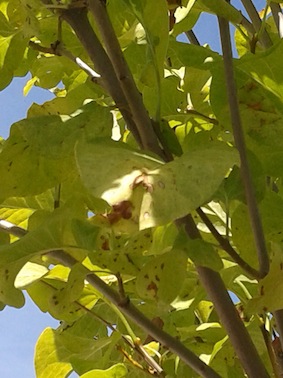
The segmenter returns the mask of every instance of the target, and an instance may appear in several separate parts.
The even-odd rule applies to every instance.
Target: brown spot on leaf
[[[101,248],[104,250],[110,250],[109,241],[110,240],[105,240],[102,244]]]
[[[155,292],[155,296],[156,296],[157,290],[157,284],[156,286],[155,282],[151,281],[151,283],[147,286],[147,290],[149,291],[153,290]]]
[[[106,217],[110,223],[111,224],[117,223],[121,218],[126,219],[130,219],[132,216],[132,210],[133,206],[131,202],[127,200],[125,200],[113,205],[112,207],[112,211],[104,216],[106,216]]]
[[[263,296],[264,294],[264,288],[263,284],[260,288],[260,295]]]

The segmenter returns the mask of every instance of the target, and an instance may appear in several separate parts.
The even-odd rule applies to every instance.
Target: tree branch
[[[18,226],[17,226],[10,222],[2,219],[0,219],[0,230],[4,232],[20,238],[26,235],[27,233],[28,232],[24,229]]]
[[[256,9],[252,1],[253,0],[241,0],[252,22],[257,33],[261,30],[262,24],[262,22]],[[270,37],[265,28],[262,32],[262,34],[258,36],[260,42],[263,46],[266,49],[272,46],[272,42]]]
[[[64,48],[60,42],[56,43],[55,43],[49,47],[42,46],[39,44],[35,42],[31,41],[29,41],[29,47],[40,52],[44,53],[53,54],[59,56],[64,56],[75,63],[78,67],[87,73],[91,80],[93,82],[97,84],[102,85],[102,81],[98,78],[102,77],[96,72],[88,65],[78,57],[75,57],[71,52]]]
[[[283,13],[282,12],[280,5],[278,3],[274,3],[272,0],[270,3],[270,6],[273,18],[278,31],[278,32],[280,31],[279,24],[279,13]]]
[[[143,148],[143,144],[141,140],[140,134],[133,119],[133,116],[127,102],[111,63],[99,40],[93,30],[89,22],[86,9],[68,9],[60,11],[61,18],[70,24],[79,39],[87,52],[94,66],[94,70],[100,74],[103,85],[116,104],[124,118],[127,125],[140,147]]]
[[[186,32],[185,33],[190,43],[196,45],[200,45],[200,43],[197,38],[194,32],[192,31],[194,30],[190,30]]]
[[[265,244],[265,240],[260,217],[255,197],[255,193],[252,181],[247,157],[243,130],[242,128],[237,96],[237,91],[234,78],[232,52],[229,25],[228,23],[224,18],[218,17],[223,54],[225,76],[227,92],[230,110],[232,127],[236,146],[239,152],[241,164],[240,168],[242,179],[244,185],[246,198],[250,219],[255,241],[259,264],[259,272],[261,279],[269,272],[269,259]]]
[[[246,329],[239,316],[223,282],[218,272],[216,272],[206,267],[196,266],[201,282],[207,293],[209,298],[213,303],[220,320],[227,332],[235,351],[239,358],[244,369],[250,378],[267,378],[268,374]],[[200,232],[197,228],[191,215],[187,215],[187,216],[176,221],[176,225],[179,227],[184,227],[190,239],[196,239],[201,238]]]
[[[263,363],[260,358],[256,349],[242,321],[239,316],[224,284],[219,274],[211,269],[204,267],[196,267],[202,283],[205,288],[209,298],[213,303],[217,312],[221,322],[226,330],[230,340],[237,354],[248,377],[253,378],[268,378],[269,376]]]
[[[242,14],[242,19],[240,23],[250,34],[254,35],[256,31],[252,23],[243,15]]]
[[[154,131],[151,121],[143,103],[142,97],[137,88],[130,70],[125,60],[117,38],[106,9],[106,2],[99,0],[89,0],[89,7],[106,49],[107,53],[112,64],[120,85],[126,98],[132,114],[135,123],[138,129],[141,140],[144,148],[153,152],[164,158],[165,158],[164,153],[160,147],[157,136]]]
[[[204,223],[210,231],[221,247],[247,274],[253,278],[257,279],[261,279],[261,273],[257,270],[252,267],[239,256],[239,255],[234,249],[230,243],[228,239],[224,238],[217,230],[212,223],[208,217],[203,211],[200,207],[196,211]]]

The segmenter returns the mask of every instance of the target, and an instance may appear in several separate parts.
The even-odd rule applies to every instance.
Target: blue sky
[[[59,324],[51,316],[43,313],[35,306],[31,300],[27,299],[26,305],[22,309],[17,309],[10,307],[6,307],[0,314],[0,330],[1,334],[0,341],[0,374],[1,378],[30,378],[35,377],[33,362],[34,348],[36,342],[43,329],[49,326],[56,328]],[[8,136],[11,124],[20,119],[24,118],[27,110],[33,102],[43,103],[54,96],[48,91],[37,88],[33,88],[30,92],[27,97],[23,97],[23,88],[28,78],[16,78],[4,91],[0,92],[0,101],[1,105],[0,118],[0,135],[5,138]]]
[[[6,307],[0,314],[0,329],[1,333],[0,342],[0,374],[1,378],[30,378],[35,377],[33,362],[34,346],[40,334],[46,327],[50,326],[54,328],[58,327],[58,321],[56,321],[47,314],[42,313],[28,298],[25,308],[17,309]],[[25,117],[27,110],[33,102],[42,103],[52,98],[52,94],[48,91],[33,87],[26,98],[23,95],[23,88],[28,78],[15,78],[8,88],[0,92],[0,101],[1,105],[0,116],[0,135],[5,138],[9,135],[9,129],[12,123]],[[218,30],[215,18],[209,17],[204,15],[195,30],[201,44],[208,42],[213,49],[219,51],[220,47],[218,36]],[[263,7],[266,2],[263,0],[255,0],[259,9]],[[238,7],[239,2],[238,0],[231,2]]]

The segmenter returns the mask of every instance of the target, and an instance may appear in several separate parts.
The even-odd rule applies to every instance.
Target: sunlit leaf
[[[122,378],[127,376],[128,369],[122,364],[117,364],[106,370],[97,370],[99,369],[92,370],[82,375],[81,378]]]
[[[35,360],[35,367],[37,376],[44,378],[46,369],[49,374],[53,371],[52,366],[56,367],[56,365],[60,363],[64,371],[71,370],[70,363],[76,358],[80,359],[83,363],[84,360],[93,361],[102,356],[102,349],[111,343],[111,338],[107,337],[101,340],[94,340],[89,338],[71,336],[63,332],[62,333],[47,327],[40,336],[36,345]]]
[[[112,205],[127,200],[131,201],[134,208],[140,209],[138,216],[140,228],[142,229],[166,223],[182,216],[195,209],[209,199],[218,187],[228,171],[238,161],[234,150],[223,145],[218,144],[202,151],[195,151],[188,153],[168,164],[162,164],[157,160],[133,150],[125,148],[123,144],[99,142],[95,143],[88,143],[81,141],[77,146],[77,160],[83,181],[93,195],[100,196]],[[93,170],[94,166],[101,167],[102,161],[107,164],[106,171]],[[222,159],[214,160],[215,155],[219,156],[221,150]],[[204,163],[208,160],[212,162],[209,166]],[[108,149],[106,154],[106,145]]]
[[[272,247],[271,266],[270,271],[266,277],[259,282],[258,295],[250,300],[248,304],[247,311],[250,312],[260,311],[269,312],[280,309],[282,308],[283,304],[282,287],[283,287],[281,278],[282,276],[283,262],[283,258],[282,249],[277,243],[272,243]]]
[[[45,266],[29,262],[27,262],[17,275],[15,282],[15,287],[21,289],[25,288],[27,286],[35,281],[36,281],[42,278],[48,271],[48,270]]]

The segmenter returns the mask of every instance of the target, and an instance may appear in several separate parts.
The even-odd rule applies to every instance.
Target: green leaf
[[[54,192],[52,189],[45,192],[35,196],[19,197],[11,197],[4,201],[1,205],[2,210],[7,209],[11,211],[14,209],[14,211],[25,210],[31,211],[38,210],[43,210],[52,211],[54,208]],[[10,218],[11,222],[19,225],[15,218]],[[9,219],[7,218],[2,218],[4,214],[0,214],[2,219]]]
[[[11,306],[18,308],[22,307],[25,303],[25,299],[23,293],[14,286],[14,282],[18,273],[24,262],[20,261],[13,264],[7,264],[3,267],[0,268],[0,301],[5,304]]]
[[[136,17],[132,10],[131,6],[129,6],[128,2],[124,1],[120,1],[118,2],[114,1],[110,1],[107,5],[107,10],[113,26],[122,48],[124,48],[130,44],[135,40],[135,30],[137,23]]]
[[[232,346],[227,337],[225,337],[216,343],[215,343],[211,357],[209,363],[218,373],[222,377],[226,376],[235,378],[238,377],[244,378],[244,374],[240,365],[237,358],[235,358],[235,353]]]
[[[233,213],[232,220],[232,225],[233,241],[243,259],[253,266],[256,267],[258,263],[255,245],[246,205],[240,204]],[[279,245],[283,245],[282,229],[283,225],[282,219],[283,201],[276,193],[267,192],[264,198],[261,202],[259,206],[265,237],[267,243],[272,242],[278,243]]]
[[[90,251],[94,249],[96,244],[96,240],[98,236],[99,232],[99,228],[87,221],[78,219],[74,219],[72,223],[72,230],[78,246],[85,249]]]
[[[204,301],[200,301],[197,307],[197,312],[198,316],[201,320],[202,323],[208,323],[209,318],[214,308],[213,303],[209,301],[203,300]]]
[[[44,378],[45,369],[57,363],[63,363],[67,366],[72,365],[73,369],[84,371],[87,367],[87,371],[91,370],[90,366],[95,366],[102,358],[104,349],[116,340],[108,336],[98,339],[88,338],[81,336],[76,336],[62,330],[54,330],[50,328],[46,328],[40,336],[37,342],[35,353],[35,368],[37,376]]]
[[[70,305],[74,302],[79,299],[83,291],[84,287],[84,280],[88,272],[88,270],[79,263],[73,266],[70,271],[66,285],[60,290],[52,296],[52,298],[50,302],[51,308],[52,313],[58,317],[62,317],[65,312],[70,310]]]
[[[177,297],[180,292],[186,276],[187,264],[187,259],[185,254],[180,251],[172,251],[156,257],[147,263],[141,270],[137,278],[136,287],[138,294],[144,299],[151,299],[166,304],[170,304]]]
[[[61,180],[71,163],[71,159],[66,157],[62,152],[70,151],[70,146],[64,142],[70,132],[74,131],[66,128],[58,117],[41,117],[20,121],[13,125],[10,136],[5,145],[0,157],[0,173],[3,174],[3,184],[1,188],[1,196],[23,196],[37,194],[47,189],[56,185]],[[64,160],[67,165],[63,167]],[[31,181],[30,178],[37,178]]]
[[[217,271],[221,270],[223,268],[223,264],[221,259],[217,253],[214,249],[212,245],[200,239],[190,240],[186,237],[185,245],[182,248],[182,244],[179,245],[180,242],[177,240],[176,245],[180,248],[187,253],[188,257],[193,261],[196,266],[205,266]]]
[[[216,62],[220,62],[221,58],[218,53],[212,51],[204,47],[191,44],[182,43],[174,40],[169,42],[168,55],[169,56],[175,69],[178,69],[184,66],[198,68],[196,69],[207,70],[213,68]]]
[[[27,40],[21,34],[17,33],[17,34],[7,37],[0,37],[0,90],[4,89],[12,80],[15,72],[18,68],[23,60],[25,51],[27,47]]]
[[[224,330],[219,323],[205,323],[205,322],[199,325],[192,325],[185,327],[182,326],[178,327],[178,331],[183,335],[183,337],[195,338],[199,337],[201,338],[203,342],[206,342],[210,344],[214,344],[218,341],[225,337],[225,332]]]
[[[27,289],[30,296],[37,306],[44,312],[48,312],[56,319],[63,320],[69,324],[77,321],[89,310],[91,310],[98,300],[100,295],[89,285],[84,285],[82,284],[87,271],[85,267],[79,264],[75,264],[72,270],[61,265],[57,265],[50,270],[40,281],[34,281]]]
[[[129,199],[138,213],[139,225],[141,229],[152,227],[163,224],[181,217],[194,210],[208,200],[215,192],[229,170],[237,161],[237,155],[234,150],[220,143],[216,143],[203,150],[191,151],[169,163],[163,164],[157,160],[133,150],[128,149],[121,143],[98,141],[94,143],[88,143],[82,140],[77,145],[76,153],[77,161],[83,182],[94,196],[100,196],[112,205]],[[103,164],[107,164],[105,171],[94,168],[99,167]],[[221,154],[221,159],[216,158]]]
[[[74,363],[79,364],[80,360],[82,365],[84,361],[91,361],[93,362],[102,357],[102,349],[111,343],[112,339],[108,337],[98,340],[70,335],[67,333],[54,330],[50,328],[46,328],[40,336],[37,342],[35,353],[35,368],[37,377],[45,377],[46,370],[50,375],[58,363],[61,363],[63,371],[69,370]]]
[[[283,294],[282,296],[283,284],[281,278],[282,277],[283,261],[283,256],[282,247],[275,243],[271,243],[271,263],[270,270],[267,276],[259,282],[258,291],[258,295],[251,299],[248,303],[247,308],[247,312],[251,314],[257,312],[270,312],[281,309],[283,306]]]
[[[9,245],[0,246],[0,268],[4,268],[7,264],[11,264],[21,262],[22,265],[19,269],[30,259],[35,256],[45,253],[50,250],[64,248],[64,246],[74,245],[74,239],[70,231],[72,219],[75,217],[79,218],[85,216],[85,210],[82,206],[78,198],[73,204],[69,203],[57,210],[43,221],[40,226],[28,233],[24,237]],[[80,250],[76,249],[74,253],[78,260],[85,258],[85,253]],[[72,250],[68,253],[72,254]]]
[[[156,87],[149,86],[145,86],[143,92],[143,96],[145,104],[150,114],[153,116],[155,115],[156,108],[160,102],[160,116],[163,117],[171,116],[178,113],[178,109],[182,108],[186,102],[186,93],[185,93],[179,89],[180,79],[175,76],[168,76],[168,77],[161,79],[160,86],[161,97],[160,99],[156,92]]]
[[[127,377],[128,370],[127,369],[125,365],[120,363],[121,364],[117,364],[106,370],[101,370],[97,369],[91,370],[88,372],[82,375],[81,378],[120,378]]]
[[[148,87],[154,88],[158,95],[154,97],[155,100],[152,104],[153,111],[152,112],[156,119],[160,118],[161,85],[161,81],[164,75],[164,62],[166,58],[166,54],[168,45],[168,12],[166,2],[162,0],[157,0],[153,2],[150,0],[124,0],[132,10],[140,24],[136,29],[136,38],[139,42],[139,44],[146,44],[146,60],[141,73],[141,82],[145,84]],[[158,17],[156,18],[151,16],[156,12],[158,8]]]
[[[177,235],[178,235],[178,230],[176,226],[176,225],[171,223],[164,226],[160,226],[155,228],[153,232],[153,238],[151,247],[148,253],[154,255],[161,254],[168,251],[169,250],[171,250]]]
[[[196,9],[200,9],[200,10],[213,13],[217,15],[218,16],[225,18],[229,21],[233,23],[239,24],[242,20],[242,16],[240,11],[236,9],[224,0],[198,0],[197,2]]]
[[[154,3],[150,0],[123,0],[130,5],[134,13],[137,17],[139,21],[142,25],[145,31],[146,38],[148,45],[148,56],[150,60],[151,60],[161,76],[163,76],[163,64],[166,54],[168,42],[168,28],[167,7],[165,2],[161,0],[156,0]],[[158,18],[152,17],[152,16],[156,11],[158,8]]]
[[[56,362],[47,366],[42,373],[42,374],[36,376],[39,378],[53,378],[51,377],[58,378],[67,378],[72,371],[72,365],[69,363],[60,362]]]
[[[9,139],[6,142],[0,155],[0,174],[3,174],[0,195],[4,197],[13,196],[26,196],[40,193],[45,190],[54,186],[59,183],[76,175],[73,157],[73,152],[74,146],[80,134],[84,132],[87,138],[92,138],[96,135],[111,135],[112,123],[112,117],[109,111],[90,103],[85,106],[78,112],[79,114],[64,122],[57,116],[45,116],[29,118],[15,123],[12,127]]]
[[[282,97],[283,83],[283,73],[281,68],[280,61],[283,51],[283,42],[281,39],[280,42],[275,45],[271,48],[264,52],[256,55],[256,58],[253,54],[246,56],[242,57],[237,65],[237,68],[243,71],[269,91],[279,98],[282,102],[283,96]]]
[[[67,80],[65,84],[68,90],[63,96],[59,96],[41,105],[34,103],[28,111],[28,117],[47,115],[53,114],[54,115],[72,115],[72,116],[86,112],[87,114],[85,119],[83,113],[81,116],[82,124],[92,121],[96,125],[95,130],[102,126],[99,120],[103,121],[103,117],[109,117],[110,114],[107,108],[99,106],[93,102],[84,105],[84,102],[86,102],[93,98],[99,97],[101,94],[94,91],[89,82],[85,82],[87,77],[86,74],[76,70],[73,75],[69,76],[70,84]],[[99,117],[97,122],[95,123],[96,117]]]
[[[152,240],[150,231],[146,230],[138,233],[137,232],[130,235],[117,233],[116,235],[110,230],[106,230],[100,232],[97,238],[96,243],[95,250],[89,253],[89,257],[92,263],[95,265],[108,270],[113,273],[119,272],[122,274],[126,274],[136,276],[141,268],[147,260],[145,256],[150,247]]]
[[[197,0],[190,0],[186,6],[178,7],[175,12],[174,15],[176,19],[173,30],[173,35],[176,36],[189,30],[191,30],[197,21],[200,15],[201,11],[197,9],[195,9],[194,5],[197,4]]]
[[[143,153],[129,148],[126,144],[118,142],[109,141],[104,139],[98,139],[93,141],[80,140],[77,144],[76,149],[76,158],[78,167],[84,184],[94,196],[101,197],[111,204],[115,204],[121,201],[129,199],[132,193],[131,185],[135,178],[142,173],[141,169],[151,169],[161,165],[163,163],[158,159],[154,158]],[[106,168],[101,170],[102,165]]]
[[[26,288],[28,286],[34,282],[40,279],[49,271],[45,266],[29,262],[27,262],[20,271],[17,276],[15,280],[15,288],[22,289]]]
[[[1,10],[0,12],[0,35],[3,37],[8,37],[14,34],[15,30],[11,24],[9,22]],[[4,38],[1,40],[4,41]],[[1,47],[2,49],[2,46]],[[3,58],[3,55],[2,56]]]

